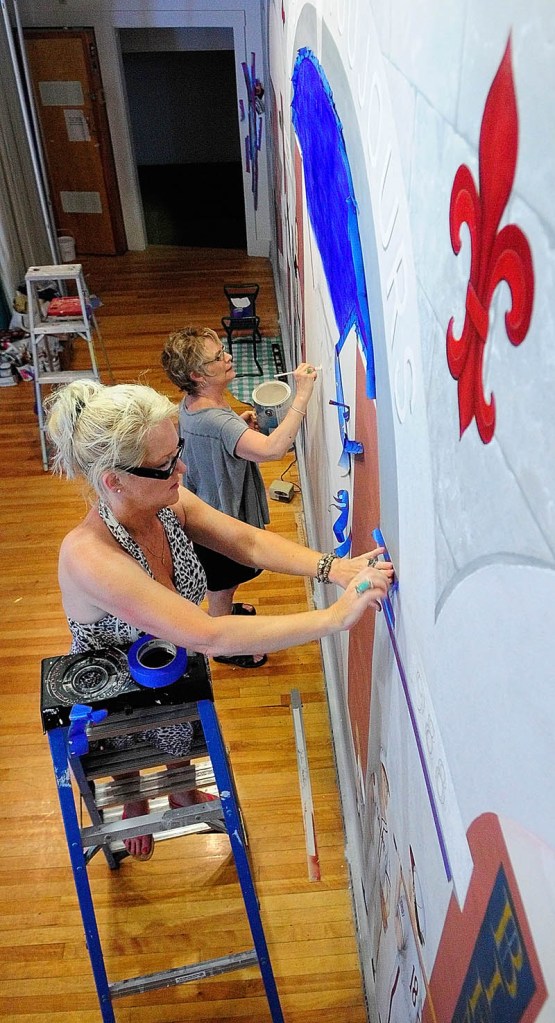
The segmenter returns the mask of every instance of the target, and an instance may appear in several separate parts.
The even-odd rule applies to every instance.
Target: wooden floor
[[[2,644],[0,652],[0,913],[0,1019],[22,1023],[97,1023],[101,1018],[84,941],[47,745],[39,719],[40,659],[67,652],[69,638],[56,583],[57,550],[64,534],[86,511],[82,484],[67,483],[42,471],[31,383],[0,389],[1,584]],[[318,644],[273,654],[263,669],[246,673],[214,664],[216,704],[230,753],[249,836],[262,913],[286,1023],[364,1023],[366,1017],[353,924],[340,812]],[[109,981],[160,970],[252,946],[226,836],[189,836],[157,843],[154,858],[146,864],[126,859],[118,872],[109,872],[103,856],[96,856],[89,868]],[[117,383],[141,378],[176,398],[177,393],[159,368],[159,350],[169,330],[190,323],[218,328],[224,309],[222,286],[225,280],[258,280],[263,334],[279,334],[270,263],[230,250],[155,248],[117,258],[85,258],[83,262],[90,289],[102,299],[99,321]],[[116,1001],[117,1023],[163,1023],[271,1020],[259,973],[256,968]],[[322,876],[321,882],[308,881],[289,693],[296,686],[302,693]],[[242,588],[242,596],[256,604],[259,613],[304,610],[308,603],[304,582],[267,574]],[[271,502],[272,528],[296,539],[300,497],[289,506]],[[267,484],[288,464],[263,466]],[[86,365],[78,348],[74,366]]]

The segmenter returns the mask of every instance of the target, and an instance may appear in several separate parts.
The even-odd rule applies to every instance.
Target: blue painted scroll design
[[[334,547],[334,553],[339,557],[343,557],[350,553],[352,544],[351,532],[348,528],[350,504],[350,499],[348,491],[344,489],[340,489],[334,499],[332,507],[335,507],[339,514],[333,525],[333,531],[338,545]]]
[[[256,77],[256,54],[252,51],[250,68],[246,62],[242,62],[242,66],[248,98],[248,133],[245,139],[245,155],[246,171],[251,174],[251,188],[253,195],[255,212],[258,207],[258,153],[261,147],[262,137],[262,117],[257,110],[257,99],[255,89],[258,81]]]
[[[366,393],[369,398],[376,398],[375,373],[372,334],[358,221],[358,212],[352,177],[341,124],[334,105],[331,89],[323,69],[311,49],[303,48],[298,53],[293,74],[292,120],[302,153],[308,214],[322,262],[338,332],[338,340],[335,347],[335,374],[338,421],[343,447],[340,464],[344,469],[350,466],[351,455],[363,452],[362,444],[348,438],[344,411],[345,405],[340,363],[341,350],[353,328],[366,360]]]

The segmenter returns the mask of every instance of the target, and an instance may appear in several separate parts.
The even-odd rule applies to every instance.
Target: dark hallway
[[[246,248],[246,237],[241,164],[237,163],[215,163],[148,165],[139,166],[138,171],[148,242],[155,245],[176,245],[221,248]]]
[[[246,231],[234,53],[231,40],[225,39],[226,49],[166,49],[162,47],[193,45],[195,36],[181,32],[178,39],[161,31],[154,37],[136,36],[133,29],[121,35],[128,103],[148,244],[241,249],[246,247]],[[142,49],[151,46],[161,47],[157,49]]]

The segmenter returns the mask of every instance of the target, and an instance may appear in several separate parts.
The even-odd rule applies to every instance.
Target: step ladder
[[[33,366],[35,402],[38,417],[43,469],[48,471],[48,455],[46,442],[45,421],[42,399],[42,388],[86,377],[100,380],[94,345],[94,336],[101,340],[99,331],[92,307],[81,264],[67,264],[29,267],[25,275],[27,298],[27,309]],[[87,344],[91,369],[73,371],[53,369],[49,339],[62,335],[71,335],[83,338]],[[66,294],[68,290],[74,291],[80,307],[79,315],[70,317],[50,316],[42,312],[38,294],[48,282],[56,282],[59,294]],[[39,349],[42,345],[50,368],[44,369],[39,358]]]
[[[72,869],[103,1023],[115,1023],[113,1000],[255,965],[259,966],[273,1023],[283,1023],[282,1011],[264,933],[248,853],[247,840],[230,765],[213,702],[212,686],[204,657],[190,654],[186,674],[169,686],[152,690],[136,685],[122,665],[127,661],[120,649],[110,648],[89,653],[50,658],[42,661],[41,710],[43,728],[47,732]],[[97,851],[102,850],[111,869],[116,869],[127,854],[112,847],[124,839],[146,834],[174,837],[188,827],[203,823],[210,830],[228,833],[254,947],[212,959],[112,983],[108,982],[86,866]],[[197,739],[183,764],[135,779],[128,773],[177,761],[145,743],[126,751],[98,750],[99,741],[185,721],[201,721],[204,739]],[[215,782],[220,797],[214,801],[178,809],[156,809],[138,818],[108,820],[108,809],[124,802],[200,787]],[[99,717],[99,708],[109,711],[103,720],[83,728],[83,711],[73,709],[78,694],[90,696],[83,708],[92,723]],[[92,824],[83,827],[77,812],[79,802],[85,806]],[[109,777],[114,779],[101,785],[99,779]]]

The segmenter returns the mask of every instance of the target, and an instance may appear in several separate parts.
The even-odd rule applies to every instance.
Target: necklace
[[[142,549],[147,551],[152,557],[160,561],[161,561],[162,567],[166,565],[165,555],[166,541],[166,534],[163,528],[163,534],[161,552],[158,554],[151,549],[149,545],[145,542],[141,540],[140,542],[137,540],[135,541]]]

